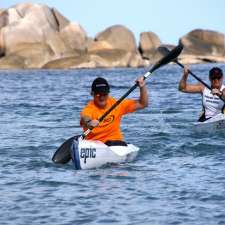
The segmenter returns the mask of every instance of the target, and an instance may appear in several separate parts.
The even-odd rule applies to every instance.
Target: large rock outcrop
[[[114,25],[97,34],[94,40],[89,40],[88,50],[89,54],[98,56],[104,59],[106,64],[103,66],[110,67],[136,67],[145,66],[146,64],[142,58],[137,48],[136,41],[133,33],[129,29],[124,26],[120,25]]]
[[[129,29],[124,26],[120,25],[114,25],[97,34],[95,38],[96,41],[104,41],[108,43],[115,49],[120,49],[129,52],[135,52],[137,48],[136,46],[136,42],[135,38],[133,34]]]
[[[214,31],[199,29],[197,29],[190,32],[181,38],[180,41],[184,46],[184,50],[182,55],[179,57],[185,62],[195,63],[204,62],[225,62],[225,39],[224,34]]]
[[[8,9],[0,9],[0,69],[25,68],[61,68],[65,69],[70,68],[85,68],[108,67],[139,67],[153,64],[163,56],[156,49],[162,44],[159,37],[154,32],[144,32],[140,34],[140,40],[138,48],[134,35],[127,27],[120,25],[115,25],[107,28],[97,34],[95,38],[90,38],[80,24],[70,21],[60,13],[57,9],[48,7],[47,5],[31,3],[20,3]],[[225,62],[225,41],[224,34],[218,32],[198,29],[192,31],[179,40],[184,46],[184,51],[178,58],[184,63],[219,62]]]
[[[50,8],[46,5],[29,3],[22,3],[1,12],[0,13],[0,57],[5,57],[0,59],[0,68],[11,67],[19,65],[24,68],[60,68],[101,67],[134,67],[145,66],[146,62],[142,58],[137,48],[135,38],[132,32],[126,27],[119,25],[112,26],[97,34],[95,39],[88,38],[84,29],[78,24],[70,21],[66,18],[55,8]],[[7,59],[9,63],[7,66]]]
[[[51,69],[55,68],[59,69],[74,68],[94,68],[98,67],[102,68],[125,67],[139,67],[140,65],[145,66],[142,64],[144,64],[143,60],[140,55],[122,50],[112,50],[110,51],[103,51],[93,54],[87,53],[89,54],[83,54],[79,56],[66,57],[50,61],[43,66],[44,69]]]
[[[89,38],[87,42],[87,53],[81,54],[77,56],[67,57],[63,57],[59,59],[53,60],[45,64],[43,68],[47,69],[56,68],[60,69],[71,68],[93,68],[100,67],[104,68],[109,67],[136,67],[145,66],[146,62],[142,58],[137,48],[135,38],[132,32],[127,28],[123,26],[119,25],[115,25],[104,30],[96,35],[95,39]]]
[[[142,32],[140,35],[139,49],[141,53],[143,58],[149,60],[151,64],[155,63],[160,57],[161,56],[157,54],[157,48],[161,45],[161,41],[160,39],[155,33],[151,32]]]
[[[3,10],[0,10],[0,29],[3,27],[7,25],[8,21],[8,16],[7,11]]]
[[[13,55],[22,56],[25,60],[24,68],[40,68],[49,61],[64,57],[71,57],[86,51],[87,35],[83,28],[77,23],[72,23],[62,15],[55,9],[52,9],[45,5],[29,3],[21,3],[0,13],[0,55],[9,58]],[[4,65],[0,63],[0,68],[4,68]]]

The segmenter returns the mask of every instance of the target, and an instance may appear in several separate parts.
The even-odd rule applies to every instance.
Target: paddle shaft
[[[84,139],[91,131],[91,129],[86,130],[82,135],[75,136],[66,140],[57,150],[53,156],[52,160],[56,163],[68,163],[71,158],[70,150],[71,146],[71,142],[76,139]],[[182,43],[173,49],[154,65],[151,70],[150,70],[143,76],[144,80],[150,75],[157,69],[164,65],[165,65],[177,58],[178,56],[181,52],[183,48],[183,47]],[[117,102],[109,109],[99,118],[99,122],[103,121],[105,117],[123,101],[138,85],[137,81]]]
[[[190,70],[188,68],[188,73],[190,74],[196,79],[210,90],[211,90],[211,88],[208,84],[203,81]],[[163,47],[159,47],[158,49],[160,53],[161,51],[161,54],[166,55],[168,55],[171,51],[167,49],[169,48],[165,47],[161,46]],[[174,62],[182,68],[184,68],[184,65],[179,62],[177,58],[172,61]]]
[[[131,92],[137,88],[138,84],[137,81],[128,91],[109,108],[98,120],[100,122],[102,122],[108,114],[118,106]],[[88,128],[90,129],[87,129],[82,135],[83,140],[91,131],[92,129]],[[144,75],[143,76],[144,80],[150,75],[151,75],[154,68],[153,68]]]
[[[188,73],[190,74],[197,80],[205,86],[210,90],[211,90],[211,87],[197,76],[190,70],[188,68]],[[178,60],[174,60],[175,63],[181,67],[184,68],[184,65],[179,62]]]
[[[201,83],[210,90],[212,90],[212,89],[208,84],[203,81],[190,70],[188,68],[188,73],[190,74]],[[181,67],[184,68],[184,65],[182,64],[176,59],[177,60],[174,60],[175,63]],[[224,103],[225,101],[225,99],[221,98],[223,97],[219,95],[217,95]]]
[[[135,83],[121,98],[117,100],[115,104],[114,104],[99,118],[99,122],[102,122],[107,115],[121,103],[133,90],[135,90],[138,85],[138,83]],[[143,76],[144,80],[150,75],[153,74],[149,71]]]
[[[157,69],[166,64],[167,64],[172,61],[176,59],[183,49],[183,45],[181,44],[180,44],[173,49],[165,56],[162,58],[143,76],[144,80],[150,75]],[[127,97],[138,85],[137,81],[119,100],[113,105],[98,119],[100,123],[102,121],[103,121],[105,117]],[[87,129],[81,136],[82,140],[83,139],[90,133],[92,129]]]

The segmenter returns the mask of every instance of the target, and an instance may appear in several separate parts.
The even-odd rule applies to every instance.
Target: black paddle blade
[[[70,138],[63,143],[57,150],[54,154],[52,158],[52,161],[55,163],[60,164],[64,164],[68,163],[71,159],[71,156],[70,149],[74,139],[76,139],[80,136],[74,136]]]
[[[163,46],[161,46],[156,49],[164,56],[168,55],[170,52],[170,51],[167,47]]]
[[[173,61],[179,56],[183,49],[183,45],[181,44],[180,44],[174,48],[170,51],[160,60],[158,61],[160,62],[156,63],[150,71],[150,73],[151,73],[160,67],[164,65],[169,63],[169,62]]]

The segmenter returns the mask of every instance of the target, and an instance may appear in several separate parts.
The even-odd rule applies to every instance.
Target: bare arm
[[[137,81],[140,89],[140,96],[138,100],[136,102],[136,110],[141,109],[142,109],[148,106],[148,93],[146,85],[145,87],[145,82],[143,78],[144,77],[140,77]]]
[[[184,72],[182,77],[179,83],[179,91],[187,93],[202,93],[204,89],[204,86],[200,84],[189,84],[187,83],[188,73],[189,75],[188,70],[188,68],[186,67],[184,67]]]

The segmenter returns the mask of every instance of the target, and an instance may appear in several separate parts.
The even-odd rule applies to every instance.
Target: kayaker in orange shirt
[[[93,81],[91,90],[91,94],[93,98],[85,107],[81,113],[81,118],[80,123],[84,130],[90,129],[94,128],[91,133],[87,135],[86,140],[97,140],[101,141],[106,144],[110,142],[123,141],[123,136],[120,127],[121,119],[123,115],[134,112],[137,110],[142,109],[148,106],[148,94],[143,77],[140,77],[137,81],[140,91],[140,96],[138,100],[130,99],[125,99],[110,113],[106,117],[103,121],[99,123],[98,119],[117,101],[109,95],[110,89],[108,82],[104,78],[98,77]]]

